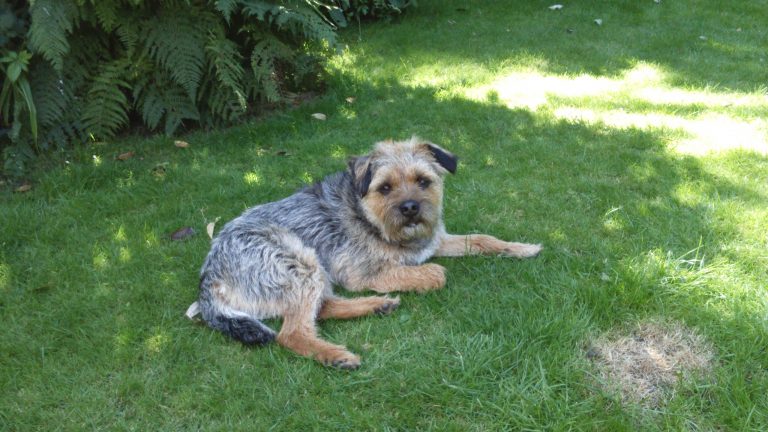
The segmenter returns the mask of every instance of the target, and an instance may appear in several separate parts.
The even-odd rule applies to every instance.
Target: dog
[[[332,318],[343,319],[373,314],[387,314],[399,306],[399,297],[379,296],[343,298],[334,294],[333,285],[339,285],[351,291],[372,290],[379,293],[411,291],[423,292],[443,287],[446,281],[445,268],[437,264],[424,262],[433,256],[461,256],[471,254],[496,254],[518,258],[533,257],[541,251],[541,245],[507,242],[488,235],[453,235],[447,233],[443,221],[443,187],[445,174],[456,172],[458,159],[455,155],[435,144],[414,137],[409,140],[379,142],[368,155],[350,158],[347,171],[337,173],[282,200],[252,207],[226,225],[214,239],[201,270],[199,306],[204,321],[211,327],[249,345],[261,345],[274,341],[302,356],[312,357],[325,365],[348,369],[359,368],[360,358],[345,348],[319,339],[316,328],[316,320]],[[260,320],[282,316],[282,326],[277,334]]]

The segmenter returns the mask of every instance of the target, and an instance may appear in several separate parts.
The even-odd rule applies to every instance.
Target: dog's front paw
[[[360,357],[347,351],[338,349],[340,350],[330,350],[316,355],[316,359],[323,364],[323,365],[341,369],[347,369],[351,370],[359,368],[361,363]]]
[[[543,248],[541,244],[510,243],[507,243],[503,249],[500,254],[503,256],[519,258],[527,258],[536,256],[540,253]]]
[[[385,315],[389,314],[399,307],[400,301],[400,297],[391,298],[384,296],[382,304],[374,309],[374,313],[378,315]]]
[[[420,284],[416,287],[418,291],[422,292],[442,288],[446,282],[446,278],[445,274],[446,270],[443,266],[432,263],[428,263],[419,267],[420,280]]]

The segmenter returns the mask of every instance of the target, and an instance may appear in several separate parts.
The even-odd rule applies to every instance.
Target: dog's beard
[[[422,239],[431,237],[433,229],[431,224],[419,219],[415,221],[410,221],[404,224],[399,231],[399,236],[401,240],[411,240]]]
[[[410,218],[402,216],[397,209],[393,209],[389,212],[390,218],[384,221],[384,226],[390,241],[396,241],[401,243],[431,238],[433,236],[435,224],[439,217],[437,210],[427,205],[422,204],[422,208],[419,214],[415,217]]]

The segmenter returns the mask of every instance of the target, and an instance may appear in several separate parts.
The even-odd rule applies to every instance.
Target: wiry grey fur
[[[381,244],[387,243],[382,234],[367,218],[360,205],[361,192],[351,170],[330,175],[322,181],[282,200],[253,207],[225,225],[215,239],[201,270],[200,295],[199,303],[203,318],[210,326],[248,344],[263,344],[274,340],[275,332],[258,320],[282,315],[281,306],[298,301],[315,301],[316,299],[290,298],[298,295],[306,295],[306,291],[293,285],[315,278],[315,282],[324,285],[324,292],[317,294],[323,297],[333,297],[332,284],[346,285],[352,271],[375,274],[388,263],[374,259]],[[440,242],[437,235],[398,243],[401,264],[412,265],[422,263],[432,255]],[[226,287],[228,304],[223,304],[214,294],[214,282]],[[444,232],[441,220],[435,231]],[[339,262],[339,257],[346,257],[346,262]],[[242,306],[235,309],[231,304]]]

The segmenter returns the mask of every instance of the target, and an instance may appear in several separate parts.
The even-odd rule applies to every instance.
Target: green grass
[[[343,34],[350,48],[331,62],[329,93],[310,104],[229,130],[188,135],[189,149],[178,149],[166,138],[130,139],[92,145],[42,162],[29,193],[14,193],[12,184],[0,191],[0,430],[609,430],[768,430],[768,254],[767,62],[764,2],[576,2],[551,12],[546,2],[447,2],[423,0],[398,23],[366,25]],[[196,297],[199,268],[209,245],[204,225],[220,216],[219,226],[249,206],[278,198],[345,166],[347,156],[365,152],[374,141],[418,134],[452,150],[461,157],[459,172],[447,181],[446,220],[450,232],[486,232],[505,239],[543,243],[546,249],[538,259],[521,261],[487,257],[436,260],[450,271],[445,289],[425,295],[406,294],[394,315],[320,324],[322,335],[363,355],[363,368],[352,373],[327,369],[276,346],[250,350],[182,317],[185,309]],[[618,396],[601,390],[585,351],[590,339],[646,319],[678,320],[699,331],[716,349],[713,371],[681,382],[662,410],[620,403]],[[169,241],[170,232],[191,225],[199,234],[183,242]],[[132,159],[118,161],[115,155],[134,150]],[[326,122],[310,118],[315,111],[329,115]]]

